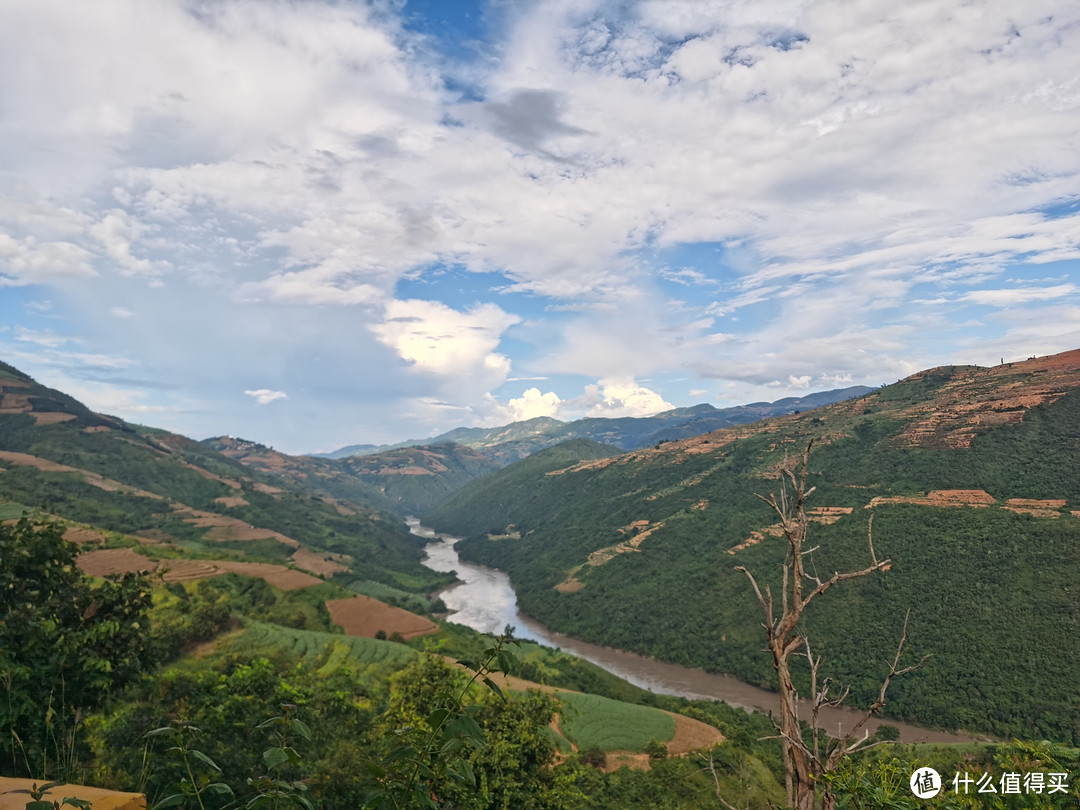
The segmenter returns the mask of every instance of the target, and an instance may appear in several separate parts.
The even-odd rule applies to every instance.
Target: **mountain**
[[[382,508],[400,515],[417,514],[424,512],[470,481],[499,469],[504,464],[470,448],[451,443],[402,447],[373,454],[335,458],[287,455],[255,442],[225,436],[204,440],[204,444],[247,467],[288,481],[295,485],[311,487],[341,498],[379,503]]]
[[[97,545],[131,549],[130,562],[152,568],[160,560],[181,558],[215,563],[256,562],[296,567],[329,579],[338,573],[344,582],[360,577],[417,592],[434,591],[448,579],[421,565],[423,541],[411,535],[392,512],[396,506],[380,492],[351,476],[289,470],[286,457],[240,439],[222,443],[235,449],[242,446],[267,460],[264,470],[247,466],[209,446],[173,433],[137,425],[94,412],[66,394],[41,385],[12,366],[0,363],[0,496],[2,517],[16,517],[24,511],[52,516],[68,523],[68,536]],[[271,470],[278,460],[282,469]]]
[[[628,451],[657,443],[696,435],[721,428],[797,412],[864,395],[874,390],[864,385],[815,393],[800,398],[788,397],[772,403],[760,402],[741,406],[719,409],[707,404],[670,410],[649,417],[591,418],[565,422],[549,417],[539,417],[492,428],[458,428],[430,439],[410,441],[388,446],[353,445],[325,454],[312,454],[321,458],[342,458],[353,455],[366,455],[413,446],[453,443],[479,450],[501,464],[511,463],[541,449],[572,439],[585,438]]]
[[[992,368],[965,366],[930,369],[853,400],[601,458],[531,469],[514,464],[490,479],[473,482],[424,517],[431,527],[469,537],[457,547],[466,558],[509,572],[523,610],[557,631],[674,662],[728,672],[766,686],[774,676],[762,646],[760,605],[736,565],[746,566],[765,587],[783,562],[785,546],[777,537],[776,517],[758,497],[779,490],[778,463],[816,441],[810,464],[813,568],[823,576],[868,565],[868,519],[873,514],[873,545],[879,557],[892,560],[888,572],[839,585],[811,607],[806,629],[830,672],[842,673],[856,700],[872,700],[910,608],[909,651],[914,656],[933,655],[920,670],[896,682],[888,710],[904,720],[1016,736],[1080,741],[1080,681],[1074,663],[1080,655],[1080,378],[1080,350]]]

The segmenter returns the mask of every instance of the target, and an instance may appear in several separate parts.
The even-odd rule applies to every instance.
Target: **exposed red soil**
[[[306,548],[298,548],[291,556],[292,562],[298,567],[327,578],[331,577],[336,573],[349,570],[347,565],[342,564],[343,555],[335,555],[325,552],[314,552]]]
[[[223,572],[216,567],[215,563],[211,561],[183,559],[162,560],[159,564],[159,571],[163,572],[162,579],[166,582],[177,582],[208,578],[219,575]]]
[[[937,490],[921,496],[876,496],[863,508],[871,508],[880,504],[893,503],[905,503],[928,506],[945,507],[960,507],[981,508],[993,505],[997,502],[991,495],[982,490]]]
[[[64,531],[63,536],[66,541],[78,544],[90,543],[97,544],[103,543],[106,539],[106,535],[99,531],[84,527],[74,526],[67,526]]]
[[[214,502],[222,505],[227,508],[233,508],[237,507],[248,506],[249,502],[243,498],[238,496],[234,496],[230,497],[219,497],[214,499]]]
[[[209,529],[205,536],[210,539],[220,541],[243,541],[267,539],[275,539],[282,544],[292,548],[299,548],[300,544],[294,539],[273,530],[254,527],[247,523],[231,516],[194,509],[178,504],[173,510],[186,522],[196,526]]]
[[[89,575],[104,576],[115,574],[164,571],[163,580],[169,582],[206,578],[230,572],[258,577],[281,590],[293,590],[318,584],[323,581],[309,574],[282,566],[265,563],[185,559],[153,561],[129,548],[103,549],[84,552],[77,559],[77,566]]]
[[[269,584],[282,590],[294,590],[320,584],[322,580],[309,574],[282,566],[265,563],[249,562],[213,561],[214,565],[223,571],[258,577],[263,579]]]
[[[68,797],[84,801],[95,810],[144,810],[147,806],[145,794],[124,793],[88,786],[57,783],[42,792],[42,800],[48,807],[59,806]],[[30,792],[43,786],[44,780],[38,779],[0,777],[0,810],[22,810],[30,800]]]
[[[81,476],[87,483],[107,491],[117,491],[157,500],[164,500],[163,496],[123,484],[117,481],[103,477],[95,473],[64,465],[39,457],[28,454],[8,451],[0,451],[0,460],[19,466],[29,466],[47,472],[56,472],[73,473]]]
[[[391,606],[370,597],[358,595],[351,598],[328,600],[326,604],[334,623],[342,627],[346,635],[373,638],[380,629],[388,636],[396,631],[407,639],[433,632],[438,629],[437,625],[427,618],[403,609]]]
[[[836,522],[842,517],[853,512],[853,507],[815,507],[807,511],[807,517],[810,522],[822,524],[832,524]],[[778,537],[783,536],[783,527],[778,523],[766,527],[759,531],[752,531],[749,537],[741,543],[727,550],[727,553],[733,555],[749,547],[757,544],[769,537]]]
[[[40,412],[34,411],[30,414],[35,418],[37,425],[47,425],[60,423],[73,420],[77,418],[75,414],[59,412]]]
[[[114,574],[137,573],[146,573],[151,572],[157,568],[158,563],[140,554],[129,548],[117,548],[87,551],[79,555],[76,561],[78,568],[88,575],[102,577]]]
[[[214,480],[224,484],[233,489],[238,490],[242,489],[241,483],[233,479],[223,477],[218,475],[198,466],[182,460],[181,464],[185,467],[195,472],[201,476],[209,480]]]

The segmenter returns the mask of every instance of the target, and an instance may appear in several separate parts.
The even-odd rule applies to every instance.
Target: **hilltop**
[[[874,548],[893,561],[889,572],[835,590],[809,616],[809,628],[825,658],[863,700],[874,691],[879,663],[889,656],[907,609],[911,607],[911,653],[934,655],[925,668],[899,686],[889,710],[910,721],[1005,734],[1075,740],[1080,734],[1080,679],[1071,661],[1080,660],[1080,590],[1074,587],[1080,576],[1080,351],[990,368],[967,366],[930,369],[853,400],[614,455],[516,475],[510,466],[496,479],[470,484],[424,518],[433,527],[469,537],[459,548],[465,557],[510,572],[524,610],[555,630],[672,661],[731,673],[765,686],[772,678],[761,644],[757,602],[734,565],[745,565],[767,581],[783,559],[774,517],[755,495],[777,490],[777,463],[815,439],[811,471],[815,564],[821,572],[863,567],[867,558],[867,518],[874,513]]]
[[[351,445],[326,454],[312,454],[316,457],[335,458],[373,454],[413,446],[439,445],[449,443],[471,448],[489,457],[500,466],[516,461],[542,449],[574,439],[586,439],[623,450],[630,450],[700,434],[724,427],[748,423],[771,417],[795,413],[863,395],[875,389],[863,385],[809,394],[803,397],[788,397],[772,402],[759,402],[727,408],[717,408],[707,403],[666,411],[647,417],[592,417],[566,422],[549,417],[539,417],[490,428],[458,428],[429,439],[414,440],[391,446]]]

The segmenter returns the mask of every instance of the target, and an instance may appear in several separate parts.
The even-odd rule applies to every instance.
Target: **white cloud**
[[[577,400],[567,403],[567,407],[586,408],[585,415],[592,417],[637,417],[650,415],[674,408],[660,394],[638,384],[631,377],[621,379],[601,379],[597,385],[587,385],[585,394]]]
[[[20,285],[53,281],[68,277],[89,277],[97,274],[90,264],[91,254],[74,243],[60,241],[39,242],[32,236],[16,238],[7,233],[0,232],[0,285]]]
[[[57,334],[49,330],[34,330],[19,326],[15,326],[15,339],[21,342],[33,343],[44,348],[55,349],[68,343],[80,341],[70,336]]]
[[[256,390],[244,390],[245,394],[254,398],[258,405],[266,405],[278,400],[287,398],[286,392],[267,389],[258,389]]]
[[[462,313],[440,302],[411,299],[392,301],[387,305],[384,320],[369,327],[381,343],[394,349],[400,357],[417,370],[445,377],[471,377],[479,375],[500,385],[509,374],[510,362],[506,356],[495,351],[505,330],[520,321],[519,317],[507,313],[494,304],[481,304]]]
[[[1048,301],[1075,295],[1080,291],[1076,285],[1070,283],[1046,287],[1019,287],[1011,289],[987,289],[972,291],[961,296],[961,300],[982,304],[997,306],[1014,306],[1035,301]]]
[[[142,228],[137,220],[123,210],[115,209],[104,216],[101,221],[90,228],[89,233],[102,244],[107,254],[124,274],[148,276],[155,273],[154,265],[148,260],[136,258],[131,251],[132,243],[142,235]]]
[[[390,419],[403,436],[412,412],[437,429],[481,409],[510,373],[595,380],[665,379],[659,372],[735,382],[740,392],[886,377],[952,359],[1006,333],[1038,354],[1070,332],[1067,324],[1039,326],[1040,313],[1073,300],[1080,249],[1080,151],[1080,10],[1058,0],[894,3],[868,0],[839,13],[828,0],[751,2],[559,0],[505,5],[488,53],[460,68],[473,92],[456,93],[438,56],[401,25],[399,4],[234,2],[219,4],[101,0],[92,4],[15,0],[0,31],[0,287],[41,285],[92,355],[130,361],[210,391],[218,409],[234,408],[235,390],[277,379],[341,388],[332,423],[352,425],[351,401],[370,400],[367,425]],[[652,401],[614,385],[597,389],[583,410],[636,411]],[[512,412],[567,412],[568,402],[538,388],[504,405]],[[410,287],[449,266],[475,273],[459,289]],[[1031,321],[970,320],[971,303],[1009,310]],[[712,244],[695,259],[666,254],[703,241]],[[1064,263],[1039,272],[1055,279],[1031,280],[1033,264]],[[303,431],[267,417],[263,430]],[[668,282],[681,283],[678,306],[667,300]],[[237,368],[253,369],[250,381],[229,376]],[[492,270],[499,290],[484,287]]]

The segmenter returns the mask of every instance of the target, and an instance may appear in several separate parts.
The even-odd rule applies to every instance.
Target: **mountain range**
[[[414,510],[432,527],[467,537],[458,547],[465,557],[509,572],[524,610],[557,631],[674,662],[733,674],[765,686],[773,677],[762,646],[759,609],[736,565],[746,566],[766,584],[784,561],[775,518],[757,496],[777,491],[779,463],[815,441],[811,458],[813,562],[820,574],[864,567],[871,514],[874,549],[891,564],[881,575],[839,586],[809,611],[805,629],[828,664],[861,700],[873,696],[910,608],[910,653],[930,656],[923,668],[895,684],[888,710],[895,716],[924,725],[1076,743],[1080,738],[1080,554],[1080,350],[991,368],[968,366],[931,369],[860,396],[806,411],[807,400],[745,406],[744,412],[776,408],[783,414],[680,438],[676,434],[724,417],[707,405],[641,420],[536,421],[489,430],[451,432],[461,443],[419,445],[340,459],[287,456],[257,443],[224,436],[203,442],[95,413],[65,393],[46,388],[11,366],[0,364],[0,520],[26,513],[55,516],[91,556],[164,571],[173,578],[257,564],[429,611],[435,595],[453,579],[422,566],[423,541],[406,531],[400,516]],[[584,434],[549,446],[553,435]],[[510,464],[532,441],[538,448]],[[610,441],[638,444],[627,452]]]
[[[872,515],[872,548],[891,565],[879,575],[839,585],[809,609],[805,628],[832,673],[841,673],[857,702],[872,700],[910,609],[909,650],[914,657],[931,656],[922,668],[896,685],[890,709],[906,720],[1017,736],[1080,740],[1080,510],[1080,351],[993,367],[945,367],[928,370],[853,400],[619,454],[574,458],[574,453],[545,451],[464,487],[423,517],[433,528],[468,538],[458,545],[461,557],[509,572],[523,610],[556,631],[670,661],[725,672],[767,686],[774,676],[762,646],[760,605],[738,566],[744,566],[778,593],[785,548],[775,515],[759,497],[779,492],[781,463],[815,442],[809,466],[812,577],[864,568],[874,556],[868,542]]]

